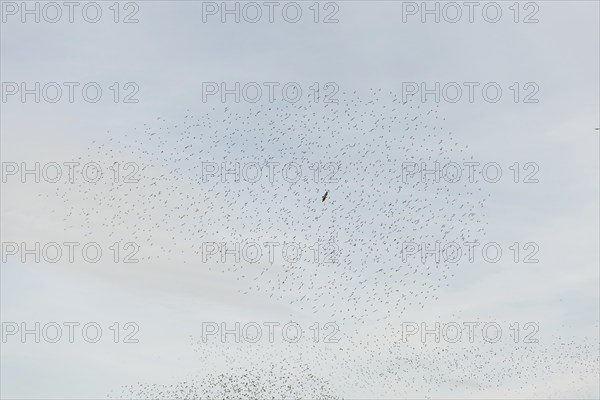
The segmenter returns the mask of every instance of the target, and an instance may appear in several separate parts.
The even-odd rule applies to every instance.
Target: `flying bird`
[[[322,197],[322,201],[323,203],[326,199],[328,195],[328,191],[326,191],[326,192]]]

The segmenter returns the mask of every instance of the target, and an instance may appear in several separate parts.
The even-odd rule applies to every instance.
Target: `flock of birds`
[[[107,243],[116,240],[133,241],[141,246],[137,257],[141,263],[183,264],[216,270],[236,280],[240,294],[256,293],[320,315],[345,320],[387,319],[414,305],[421,307],[436,297],[436,291],[451,280],[458,266],[444,262],[422,265],[419,256],[402,263],[402,242],[465,242],[484,239],[485,229],[484,207],[489,195],[484,192],[485,184],[464,179],[456,183],[422,181],[419,174],[403,182],[401,167],[404,162],[426,163],[431,168],[435,163],[460,162],[473,160],[452,132],[445,131],[437,108],[409,101],[404,104],[396,94],[373,89],[366,100],[353,93],[341,98],[339,104],[267,104],[235,111],[227,106],[194,116],[190,110],[181,122],[169,122],[160,118],[140,132],[108,137],[106,141],[90,145],[88,160],[107,160],[105,164],[133,162],[140,170],[122,171],[120,183],[107,178],[94,185],[84,181],[57,188],[56,193],[66,204],[65,229],[79,230],[82,236],[96,239],[105,231]],[[302,248],[302,260],[293,264],[278,254],[272,266],[264,254],[259,263],[221,261],[219,255],[210,257],[210,263],[202,263],[202,243],[262,243],[271,241],[281,244],[295,242]],[[264,166],[262,180],[252,183],[231,175],[208,177],[202,163],[216,163],[220,168],[224,161],[230,170],[233,163],[279,163],[271,183],[268,166]],[[292,162],[301,167],[301,179],[290,184],[283,175],[283,166]],[[140,180],[136,183],[122,182],[126,174]],[[311,249],[319,242],[319,258]]]
[[[232,367],[230,372],[216,374],[210,373],[200,377],[168,385],[160,384],[148,384],[140,383],[123,387],[117,398],[144,399],[199,399],[261,399],[265,398],[276,399],[312,399],[335,400],[340,398],[334,394],[331,384],[312,373],[308,365],[302,364],[289,369],[284,362],[279,364],[273,364],[268,368],[259,371],[254,368],[240,368]]]
[[[501,341],[497,343],[476,342],[453,345],[430,343],[405,343],[397,340],[397,333],[390,330],[367,334],[359,338],[350,335],[337,344],[324,345],[306,340],[291,346],[274,346],[270,344],[241,344],[205,343],[193,337],[193,347],[202,360],[211,360],[209,374],[194,374],[185,379],[168,384],[138,383],[121,387],[120,391],[111,393],[108,398],[180,399],[330,399],[353,398],[477,398],[480,393],[493,393],[512,398],[585,398],[589,374],[599,374],[598,344],[586,338],[566,340],[558,336],[543,343],[530,344]],[[563,382],[559,387],[554,386],[556,379]]]
[[[447,388],[449,394],[498,387],[512,379],[526,385],[542,368],[561,367],[550,358],[556,348],[568,358],[574,351],[581,353],[585,369],[599,368],[575,343],[523,348],[513,346],[475,346],[450,352],[449,348],[408,349],[394,345],[394,335],[374,335],[368,328],[376,323],[396,328],[407,311],[422,309],[439,299],[438,291],[461,272],[462,263],[422,262],[419,256],[403,262],[402,242],[424,243],[482,241],[486,233],[485,204],[490,196],[481,180],[451,183],[415,176],[403,181],[402,166],[405,162],[425,163],[429,169],[437,163],[474,161],[467,147],[445,127],[437,106],[402,100],[396,93],[372,88],[368,94],[341,93],[338,104],[325,104],[312,101],[211,107],[199,114],[189,109],[181,120],[173,121],[161,117],[128,134],[107,134],[106,140],[91,143],[88,155],[78,161],[103,160],[105,165],[123,167],[127,161],[136,164],[122,174],[118,183],[106,178],[93,185],[83,181],[58,187],[55,193],[68,209],[64,217],[65,228],[95,239],[103,234],[108,242],[125,238],[140,244],[139,263],[162,265],[183,265],[210,270],[217,280],[233,282],[240,296],[257,296],[272,304],[285,305],[291,317],[300,314],[339,322],[346,329],[343,342],[328,347],[318,343],[278,347],[249,347],[193,342],[194,349],[206,360],[228,360],[220,371],[168,385],[139,383],[125,387],[115,397],[154,398],[338,398],[345,388],[359,389],[385,388],[391,398],[406,393],[433,393],[433,387]],[[296,263],[277,256],[272,264],[265,255],[258,263],[222,259],[217,255],[202,263],[202,243],[267,242],[298,242],[304,251]],[[252,182],[231,172],[235,165],[263,164],[260,179]],[[292,163],[300,167],[299,180],[283,174],[283,166]],[[230,172],[207,175],[206,162]],[[514,367],[524,359],[535,366],[531,369]],[[124,175],[140,180],[124,183]],[[318,243],[316,257],[311,250]]]

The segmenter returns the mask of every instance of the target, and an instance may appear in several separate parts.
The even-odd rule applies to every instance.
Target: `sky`
[[[439,7],[440,18],[422,12],[423,3],[383,1],[275,2],[271,23],[268,5],[228,2],[226,7],[239,8],[240,18],[222,12],[225,2],[155,1],[78,3],[70,23],[68,8],[59,2],[62,17],[54,24],[55,10],[39,2],[40,21],[21,11],[22,2],[1,2],[0,71],[2,85],[0,152],[2,166],[0,304],[2,327],[0,391],[2,398],[78,398],[177,397],[169,385],[219,396],[249,370],[259,375],[256,385],[271,388],[289,379],[301,397],[382,398],[593,398],[599,397],[599,112],[599,4],[593,1],[479,2],[469,23],[469,9],[460,2],[461,19],[453,24],[453,8],[429,1],[427,7]],[[436,243],[497,243],[503,252],[499,262],[490,262],[476,249],[474,262],[422,261],[419,253],[403,259],[407,243]],[[408,327],[465,322],[493,323],[502,328],[502,340],[488,344],[479,333],[471,344],[466,329],[458,342],[415,334],[402,341]],[[477,162],[477,180],[469,182],[465,168],[458,184],[419,175],[401,176],[412,161],[431,169],[435,162]],[[258,182],[206,173],[222,163],[277,163],[273,181],[263,174]],[[209,243],[260,243],[264,255],[256,263],[214,253],[203,257]],[[264,334],[258,342],[206,335],[209,326],[233,328],[236,323],[261,325]],[[13,327],[34,329],[36,323],[62,325],[63,336],[55,343],[33,335],[7,334]],[[60,243],[64,256],[56,263],[20,254],[36,244]],[[67,162],[97,163],[104,173],[96,184],[76,173],[69,183]],[[19,174],[24,166],[34,168],[35,163],[61,165],[60,181]],[[290,321],[305,332],[297,344],[282,338],[280,328]],[[304,248],[301,261],[293,264],[279,249],[291,241]],[[78,329],[89,322],[101,327],[102,338],[89,344]],[[103,250],[101,261],[88,262],[79,249],[91,241]],[[500,166],[503,175],[493,184],[493,169],[484,180],[479,168],[488,162]],[[301,166],[302,176],[297,182],[281,170],[290,163]],[[249,92],[221,96],[223,82],[230,91],[237,82]],[[65,242],[79,242],[73,263],[67,260]],[[264,242],[276,242],[275,261],[269,263]],[[39,103],[22,89],[32,89],[40,82]],[[64,323],[78,323],[72,344]],[[272,344],[265,323],[278,323]],[[96,87],[103,90],[98,102],[87,101]],[[297,102],[288,101],[298,86],[303,93]],[[221,374],[228,377],[230,384],[210,380]],[[63,92],[59,101],[52,101],[57,85]],[[255,87],[262,87],[262,96],[254,102]],[[326,384],[310,387],[315,375]],[[253,24],[255,5],[263,12]],[[430,92],[439,83],[439,101]],[[72,103],[67,82],[74,82]],[[491,102],[498,86],[503,94]],[[454,102],[457,86],[463,94]]]

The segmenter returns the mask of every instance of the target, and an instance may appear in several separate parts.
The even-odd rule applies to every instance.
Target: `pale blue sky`
[[[369,99],[371,87],[401,96],[402,82],[498,82],[507,91],[499,103],[439,103],[440,129],[452,132],[457,145],[446,155],[500,163],[506,171],[513,162],[536,162],[540,167],[538,184],[478,184],[476,199],[487,198],[482,214],[486,234],[478,240],[504,243],[536,241],[540,247],[540,264],[465,264],[452,270],[453,276],[435,293],[439,300],[410,306],[401,314],[379,323],[375,312],[366,327],[358,320],[341,323],[343,355],[324,344],[314,351],[279,343],[263,349],[263,360],[281,363],[282,353],[296,358],[301,353],[331,383],[339,396],[503,398],[521,397],[598,398],[599,233],[599,113],[599,4],[592,1],[540,1],[537,24],[514,24],[510,18],[509,2],[500,2],[506,15],[499,23],[401,23],[401,2],[381,1],[339,1],[338,24],[316,24],[307,18],[298,23],[201,23],[201,1],[141,1],[136,24],[114,24],[108,17],[97,23],[21,23],[13,18],[1,24],[1,82],[97,81],[107,88],[113,82],[137,82],[139,104],[114,104],[106,97],[98,103],[25,104],[12,100],[2,104],[0,156],[3,162],[68,161],[79,158],[112,164],[111,158],[98,159],[97,145],[125,152],[124,144],[142,143],[131,161],[148,162],[160,146],[141,131],[185,125],[185,115],[223,117],[207,137],[225,128],[224,105],[243,115],[261,105],[201,103],[202,81],[296,81],[307,87],[314,82],[337,82],[341,99]],[[231,346],[197,348],[203,321],[297,321],[304,326],[331,320],[330,313],[313,314],[285,300],[275,300],[263,293],[241,294],[237,275],[195,263],[195,253],[168,254],[156,246],[142,251],[153,260],[136,264],[39,264],[10,261],[1,265],[1,321],[99,321],[108,326],[115,321],[136,321],[140,327],[140,344],[39,344],[11,342],[2,345],[1,396],[8,398],[102,398],[120,393],[120,386],[139,382],[169,384],[194,376],[228,369],[218,354],[241,351]],[[348,360],[378,375],[390,359],[353,345],[362,340],[386,353],[398,337],[388,330],[404,321],[537,321],[542,348],[532,359],[564,358],[572,351],[574,363],[552,371],[522,362],[514,368],[538,372],[520,380],[507,377],[497,389],[462,383],[451,393],[446,385],[424,384],[422,388],[383,384],[374,378],[364,387],[351,384],[364,378],[359,367],[349,368]],[[128,241],[132,225],[102,226],[113,215],[109,204],[92,220],[93,234],[85,237],[77,211],[97,204],[68,189],[68,204],[53,194],[66,186],[12,182],[1,185],[2,241],[110,241],[109,233]],[[361,184],[387,184],[391,176],[360,173],[350,158],[339,157],[349,183],[334,188],[343,194],[352,193]],[[162,188],[195,196],[238,187],[215,184],[197,187],[190,184],[199,171],[188,169],[180,174],[190,181],[163,182]],[[309,213],[292,228],[280,221],[259,236],[288,240],[304,227],[312,236],[320,225],[311,223]],[[539,84],[538,104],[514,104],[507,88],[515,82]],[[285,143],[299,147],[283,155],[272,143],[263,154],[248,147],[247,158],[290,160],[302,159],[301,146],[292,139]],[[242,222],[267,221],[269,213],[260,207],[256,220],[238,210],[213,207],[208,211],[213,225],[229,213]],[[253,240],[252,234],[234,222],[207,229],[214,239],[229,234]],[[422,368],[411,371],[419,381],[433,373],[434,351],[416,349]],[[155,243],[171,244],[177,221],[169,220],[153,231]],[[339,156],[332,148],[317,147],[308,159],[328,161]],[[338,137],[324,128],[313,140],[335,147]],[[190,250],[190,236],[175,234],[179,251]],[[298,188],[318,198],[323,187],[307,184]],[[238,366],[252,365],[251,353],[257,350],[249,345]],[[320,271],[323,285],[338,274],[336,270]],[[575,346],[590,346],[594,353],[582,358]],[[263,201],[285,185],[280,184],[261,193]],[[165,134],[163,148],[176,147],[176,139]],[[447,344],[449,350],[461,355],[473,350]],[[576,384],[569,372],[578,360],[585,366],[576,372]],[[367,165],[382,158],[378,153],[360,160]],[[387,219],[362,207],[363,217]],[[162,215],[149,213],[146,223],[162,221]],[[170,170],[166,167],[149,168],[148,176]],[[570,351],[556,345],[564,341],[575,343]],[[318,116],[330,116],[330,109],[315,108]],[[93,187],[102,198],[108,186]],[[367,268],[365,277],[376,278],[376,270]],[[338,227],[352,225],[342,218],[335,221]],[[451,213],[456,207],[433,202]],[[460,189],[456,188],[459,201],[467,201]],[[253,118],[267,125],[267,115]],[[330,225],[319,232],[336,233]],[[508,344],[507,354],[519,353]],[[490,356],[491,366],[500,362]],[[338,199],[341,208],[350,205]]]

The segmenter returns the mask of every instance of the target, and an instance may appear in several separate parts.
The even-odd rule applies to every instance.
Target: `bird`
[[[324,195],[322,197],[322,201],[323,203],[326,199],[328,195],[328,191],[326,191]]]

